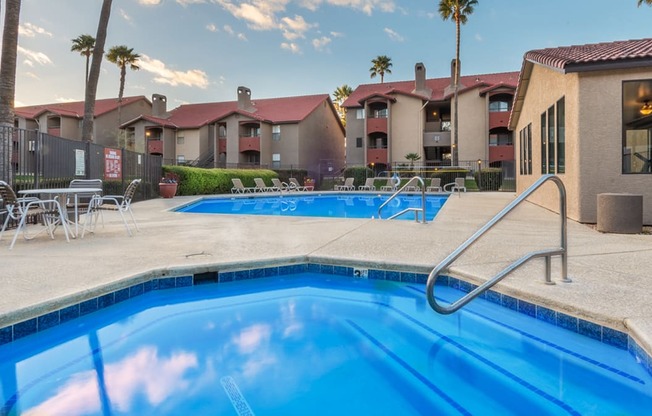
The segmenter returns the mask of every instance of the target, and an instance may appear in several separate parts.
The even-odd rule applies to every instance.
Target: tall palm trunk
[[[13,140],[12,128],[14,125],[14,108],[18,34],[19,20],[21,4],[21,0],[7,0],[6,4],[5,19],[3,33],[2,50],[2,54],[0,62],[0,178],[6,176],[5,180],[12,183],[13,171],[11,167]]]
[[[103,0],[103,3],[99,20],[95,46],[93,53],[92,61],[87,81],[87,86],[85,96],[84,116],[82,126],[82,140],[92,142],[93,136],[94,112],[97,88],[100,74],[101,63],[104,53],[104,47],[106,39],[107,30],[112,4],[112,0]]]
[[[458,128],[458,94],[459,88],[460,66],[460,17],[458,12],[455,16],[456,30],[456,55],[455,62],[454,85],[454,109],[453,142],[454,146],[452,163],[455,167],[459,165]]]

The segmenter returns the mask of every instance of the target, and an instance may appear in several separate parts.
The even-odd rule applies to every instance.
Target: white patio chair
[[[296,178],[289,178],[289,182],[290,188],[295,190],[302,191],[312,191],[314,190],[314,186],[305,186],[300,184]]]
[[[443,191],[441,185],[441,178],[432,178],[429,186],[426,187],[426,192],[441,192]]]
[[[276,191],[288,191],[290,187],[287,183],[281,181],[280,179],[276,178],[272,178],[271,180],[274,187]]]
[[[237,178],[232,178],[231,180],[234,186],[231,189],[231,193],[248,193],[255,192],[256,187],[245,187],[242,182],[241,179]]]
[[[364,185],[359,186],[358,189],[359,190],[374,191],[376,190],[375,184],[374,186],[375,178],[371,177],[373,178],[367,178]]]
[[[343,185],[335,185],[335,190],[338,191],[354,191],[355,189],[354,182],[354,178],[352,177],[347,177]]]
[[[443,188],[444,192],[448,192],[453,193],[456,191],[459,193],[467,191],[465,185],[465,178],[461,177],[457,177],[454,182],[446,184]]]
[[[0,215],[4,214],[6,217],[0,232],[0,240],[7,228],[10,220],[17,221],[18,225],[11,243],[9,249],[13,248],[18,236],[22,232],[24,237],[27,241],[35,236],[28,233],[27,226],[27,218],[34,216],[40,216],[51,238],[54,239],[54,231],[57,225],[61,224],[68,242],[69,238],[65,212],[57,199],[44,200],[34,197],[22,198],[18,198],[10,185],[3,181],[0,181],[0,200],[2,200],[4,206],[0,211]]]
[[[111,195],[101,196],[97,195],[93,197],[89,210],[90,219],[84,222],[84,226],[82,232],[82,239],[88,227],[89,232],[94,232],[98,218],[98,216],[102,216],[102,222],[104,226],[103,211],[113,211],[119,213],[129,235],[132,236],[132,232],[125,216],[125,212],[129,214],[136,230],[139,231],[139,228],[132,211],[131,207],[131,203],[141,179],[135,179],[130,182],[125,191],[124,195]]]
[[[254,178],[255,188],[255,192],[270,192],[275,190],[274,187],[267,186],[262,178]]]

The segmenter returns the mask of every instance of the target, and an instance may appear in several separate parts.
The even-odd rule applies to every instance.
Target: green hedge
[[[368,177],[374,177],[373,171],[369,168],[362,166],[357,166],[355,167],[350,167],[345,169],[342,176],[345,178],[352,177],[354,178],[354,185],[357,190],[357,187],[363,185]]]
[[[178,176],[179,180],[177,195],[204,195],[211,194],[230,193],[233,186],[231,179],[240,177],[245,187],[255,187],[254,178],[262,178],[267,185],[271,185],[271,179],[279,177],[277,173],[271,170],[265,169],[210,169],[182,166],[163,166],[163,174],[172,173]]]
[[[502,185],[502,169],[498,168],[486,168],[476,172],[474,176],[479,189],[482,191],[497,191],[501,189]]]
[[[470,171],[463,169],[445,169],[435,172],[431,176],[431,178],[441,178],[442,188],[446,184],[455,182],[455,179],[459,177],[466,178],[469,172]]]

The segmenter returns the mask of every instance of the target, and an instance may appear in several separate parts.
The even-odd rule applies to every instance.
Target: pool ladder
[[[458,310],[477,297],[492,287],[513,271],[533,258],[544,257],[546,270],[545,283],[551,285],[555,284],[551,278],[551,264],[552,256],[560,255],[561,259],[561,282],[571,282],[567,275],[567,242],[566,191],[562,181],[555,175],[544,175],[476,232],[436,266],[429,274],[426,287],[426,294],[428,302],[435,311],[441,314],[450,314]],[[547,181],[553,181],[558,186],[560,201],[560,248],[549,249],[530,252],[514,262],[495,276],[456,301],[447,306],[443,306],[437,303],[434,293],[435,283],[440,273],[447,268],[468,248],[475,242]]]
[[[378,218],[382,220],[381,210],[386,206],[400,194],[407,190],[415,187],[417,182],[420,186],[419,186],[421,193],[421,208],[410,207],[406,208],[386,219],[393,219],[408,212],[415,212],[415,222],[419,222],[419,213],[421,213],[421,223],[426,224],[426,214],[425,183],[422,178],[418,176],[414,176],[402,187],[396,191],[382,204],[378,207]]]

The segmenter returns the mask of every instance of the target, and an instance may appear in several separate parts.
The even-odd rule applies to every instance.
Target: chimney
[[[451,63],[451,70],[450,85],[446,88],[445,89],[445,94],[447,95],[453,93],[454,89],[456,60],[452,58]],[[460,79],[458,79],[458,90],[464,88],[463,84],[461,82],[461,60],[460,62]]]
[[[248,88],[243,86],[239,86],[237,90],[238,100],[238,109],[250,112],[255,112],[255,109],[252,104],[251,99],[251,90]]]
[[[167,100],[166,96],[158,94],[152,94],[152,116],[163,118],[167,115],[167,107],[166,109]]]
[[[427,96],[428,99],[432,94],[432,90],[426,87],[426,69],[424,63],[418,62],[420,63],[415,64],[415,88],[412,93],[414,93]]]

